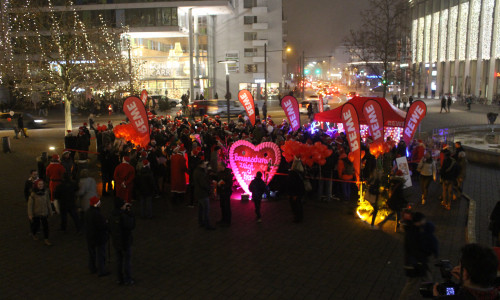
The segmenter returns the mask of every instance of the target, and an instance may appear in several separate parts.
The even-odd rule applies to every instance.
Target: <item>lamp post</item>
[[[218,61],[218,63],[223,64],[225,65],[226,79],[226,93],[225,97],[227,102],[227,121],[229,124],[230,120],[230,104],[231,94],[229,90],[229,73],[228,64],[235,63],[237,62],[234,60],[224,60],[222,61]]]
[[[288,47],[286,49],[274,50],[268,51],[267,48],[267,43],[265,43],[264,46],[264,89],[265,103],[267,108],[268,93],[267,95],[267,53],[274,52],[284,52],[282,51],[290,52],[292,48]]]

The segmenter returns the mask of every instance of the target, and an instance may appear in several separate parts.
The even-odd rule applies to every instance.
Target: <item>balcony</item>
[[[252,25],[252,29],[255,30],[267,30],[269,26],[268,27],[268,23],[253,23]]]
[[[257,47],[262,47],[269,42],[268,41],[267,39],[263,39],[261,40],[253,40],[252,42],[252,46]]]
[[[253,57],[252,62],[255,63],[264,63],[265,61],[264,56],[255,56],[257,57]]]
[[[265,6],[262,6],[258,7],[253,7],[252,10],[252,15],[264,15],[268,13],[268,8]]]

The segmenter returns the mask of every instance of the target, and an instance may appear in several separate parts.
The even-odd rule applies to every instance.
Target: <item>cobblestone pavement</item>
[[[292,223],[292,215],[286,199],[263,203],[263,223],[256,223],[252,204],[233,200],[233,225],[229,228],[218,228],[214,231],[207,231],[197,226],[197,209],[170,205],[169,199],[156,199],[154,203],[155,215],[153,220],[138,219],[134,237],[132,266],[136,285],[129,288],[116,285],[114,275],[102,278],[89,274],[87,267],[87,252],[84,236],[73,234],[74,226],[69,220],[69,233],[58,232],[59,216],[50,218],[52,248],[29,238],[25,203],[22,196],[24,181],[30,169],[35,166],[35,157],[48,146],[44,139],[48,130],[33,130],[29,139],[12,141],[13,153],[0,153],[2,172],[0,183],[1,226],[0,269],[2,273],[0,284],[0,299],[86,299],[90,298],[127,299],[337,299],[397,299],[405,281],[402,265],[402,233],[394,233],[394,221],[387,222],[381,230],[372,230],[355,216],[351,205],[342,202],[324,203],[308,200],[305,205],[305,221],[301,224]],[[442,209],[437,198],[441,190],[433,183],[427,204],[419,205],[420,193],[417,182],[407,193],[416,210],[424,212],[437,228],[436,234],[440,242],[440,257],[457,261],[459,249],[465,242],[465,227],[468,204],[464,198],[454,201],[450,212]],[[488,243],[487,218],[498,197],[499,171],[482,166],[469,164],[464,191],[478,202],[478,237],[481,242]],[[429,102],[429,112],[422,127],[439,127],[442,117],[435,111],[435,105]],[[454,122],[464,122],[461,114],[472,114],[451,108],[453,112],[445,116]],[[214,202],[211,209],[212,223],[220,216],[218,203]],[[109,213],[111,199],[104,198],[103,212]],[[114,255],[111,251],[110,271],[114,271]],[[434,270],[435,279],[439,280],[438,271]],[[467,118],[467,124],[476,122]],[[50,129],[62,134],[63,130]],[[61,150],[62,142],[55,146]]]

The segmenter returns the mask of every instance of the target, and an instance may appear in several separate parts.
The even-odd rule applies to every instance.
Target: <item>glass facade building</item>
[[[490,101],[500,93],[500,86],[498,81],[500,57],[500,0],[425,0],[423,1],[410,1],[412,8],[412,60],[414,72],[413,94],[419,94],[426,97],[437,97],[443,94],[451,94],[455,96],[462,96],[471,95],[484,98]]]

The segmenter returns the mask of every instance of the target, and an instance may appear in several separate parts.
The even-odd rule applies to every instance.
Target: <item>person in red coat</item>
[[[186,176],[187,170],[187,164],[186,160],[184,156],[183,147],[178,146],[174,151],[176,152],[171,156],[171,189],[173,196],[174,203],[182,202],[187,189]]]
[[[51,203],[55,202],[54,201],[54,193],[56,188],[62,181],[64,174],[66,170],[62,164],[61,165],[59,155],[55,154],[52,157],[50,164],[47,166],[46,171],[46,178],[49,182],[50,196]],[[57,205],[56,208],[57,210]]]
[[[130,165],[130,159],[128,156],[124,156],[121,164],[116,167],[114,173],[114,181],[115,185],[116,197],[123,199],[126,203],[130,203],[132,199],[133,185],[134,180],[135,176],[135,168]]]

